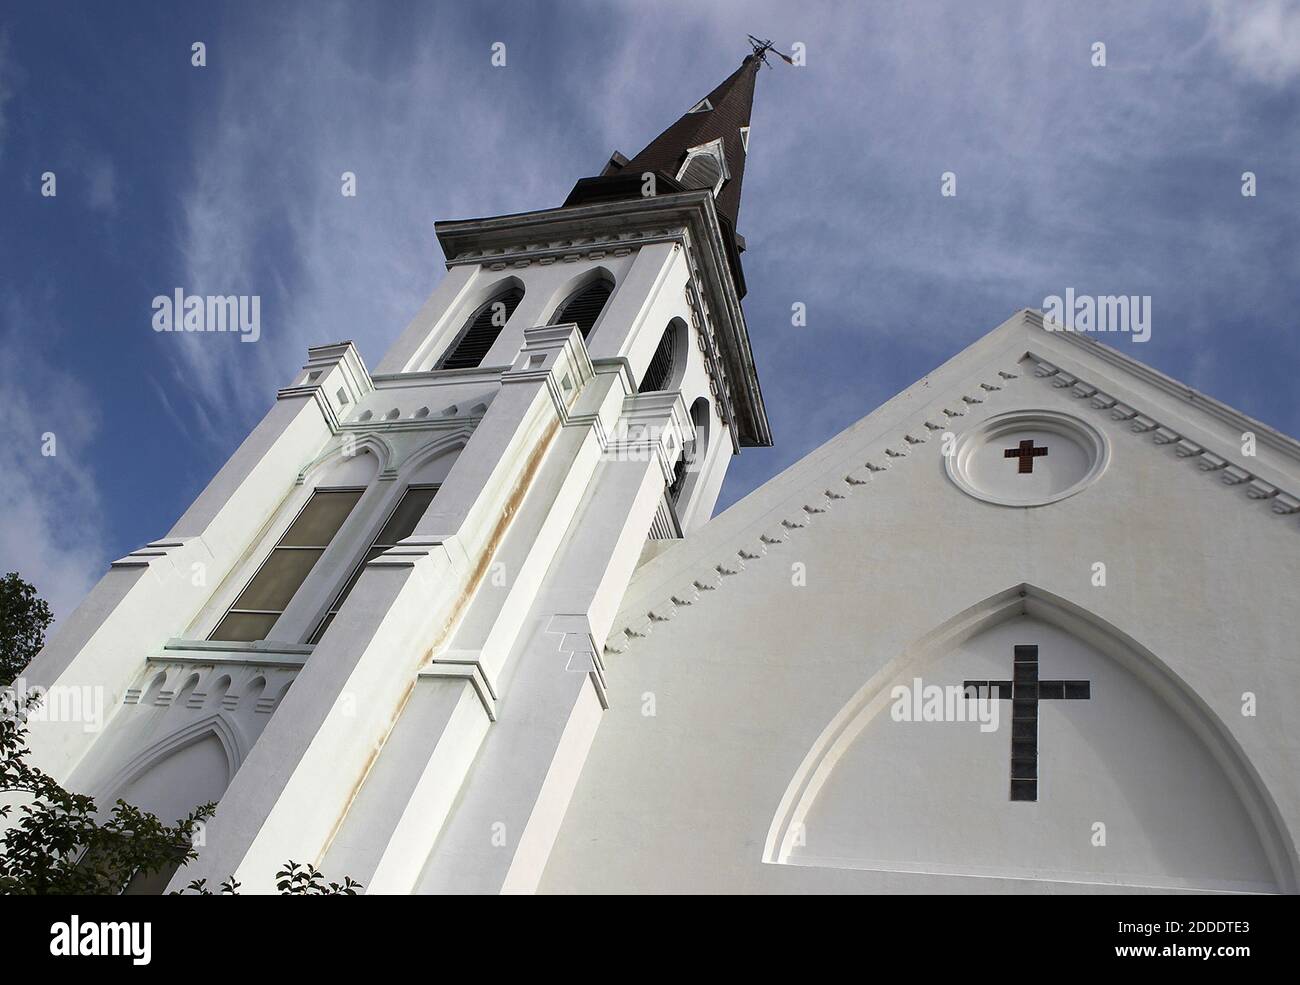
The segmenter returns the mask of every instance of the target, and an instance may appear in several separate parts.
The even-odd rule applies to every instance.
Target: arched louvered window
[[[708,448],[711,414],[711,409],[707,399],[701,396],[693,403],[690,413],[694,431],[693,440],[689,442],[675,465],[673,481],[668,490],[669,497],[675,507],[679,504],[686,485],[686,480],[689,474],[698,472],[703,466],[705,454]]]
[[[449,369],[477,367],[481,365],[506,322],[524,296],[523,288],[513,286],[493,296],[474,313],[455,345],[442,362],[440,368]]]
[[[613,291],[614,285],[609,279],[602,277],[587,284],[574,293],[560,306],[552,320],[552,324],[576,323],[583,337],[587,338]]]
[[[675,507],[679,504],[680,497],[685,485],[689,464],[687,455],[683,454],[677,461],[674,467],[673,480],[668,489],[668,497]]]
[[[638,386],[638,392],[659,391],[673,389],[680,375],[679,370],[684,366],[686,351],[686,325],[681,319],[673,319],[665,330],[649,365]]]

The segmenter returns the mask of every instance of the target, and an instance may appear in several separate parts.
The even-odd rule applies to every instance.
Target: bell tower
[[[579,180],[561,207],[523,214],[437,223],[448,273],[372,374],[351,342],[317,346],[272,409],[167,535],[115,564],[28,670],[33,683],[101,686],[115,712],[98,735],[50,722],[33,728],[33,750],[44,766],[76,788],[110,799],[204,735],[217,735],[227,771],[205,781],[223,792],[198,858],[172,881],[239,879],[246,892],[271,891],[274,872],[288,858],[313,861],[332,875],[350,875],[372,892],[529,891],[536,886],[606,703],[605,638],[638,561],[709,519],[733,454],[772,442],[742,310],[744,240],[736,231],[759,51],[631,159],[615,152],[599,175]]]

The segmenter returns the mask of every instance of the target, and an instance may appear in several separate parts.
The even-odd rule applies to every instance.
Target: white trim
[[[718,163],[719,171],[719,177],[711,190],[711,194],[716,197],[722,186],[730,177],[726,161],[724,144],[722,138],[716,138],[712,141],[688,149],[686,156],[675,177],[680,181],[686,172],[694,158],[701,156],[710,156]]]
[[[775,864],[796,864],[792,854],[795,838],[840,758],[852,746],[866,726],[890,701],[887,685],[917,661],[929,658],[1007,620],[1021,616],[1038,618],[1088,643],[1138,677],[1201,740],[1230,783],[1254,825],[1256,835],[1282,892],[1293,893],[1300,882],[1294,848],[1272,793],[1229,728],[1175,670],[1121,628],[1069,600],[1026,582],[991,595],[948,618],[932,631],[914,641],[873,675],[832,717],[793,774],[772,819],[762,853],[762,861]],[[1204,888],[1219,888],[1202,880],[1196,880]],[[817,859],[804,858],[804,864],[818,865]],[[880,868],[879,864],[866,863],[862,868]],[[981,875],[969,870],[958,874]]]
[[[226,756],[228,772],[226,786],[232,781],[250,746],[237,724],[219,711],[214,712],[152,743],[122,767],[103,788],[115,799],[129,784],[175,753],[212,735],[216,736]],[[106,801],[110,799],[107,795],[102,799]]]
[[[977,499],[1000,506],[1025,508],[1051,504],[1077,494],[1099,479],[1109,464],[1111,451],[1109,442],[1103,432],[1084,421],[1071,415],[1043,409],[1013,411],[995,415],[963,433],[956,441],[952,454],[944,456],[946,473],[949,479],[964,492]],[[1007,433],[1026,430],[1038,430],[1061,435],[1080,444],[1091,457],[1091,465],[1085,475],[1066,489],[1044,496],[1004,496],[979,487],[970,475],[971,458],[975,450]]]

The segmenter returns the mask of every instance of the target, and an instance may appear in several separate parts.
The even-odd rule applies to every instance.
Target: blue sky
[[[748,321],[777,445],[734,460],[721,505],[733,502],[1020,309],[1065,291],[1152,296],[1152,340],[1115,343],[1130,354],[1286,432],[1300,435],[1295,379],[1300,360],[1300,187],[1300,3],[1266,0],[1249,3],[689,2],[559,3],[0,3],[0,388],[7,420],[0,448],[0,570],[20,569],[63,615],[118,556],[165,533],[302,365],[307,345],[351,337],[373,367],[443,273],[432,222],[556,206],[616,148],[630,155],[731,71],[746,51],[746,33],[806,44],[807,66],[764,71],[759,79],[740,226],[747,239]],[[154,333],[150,300],[180,287],[193,294],[260,294],[263,340]],[[358,174],[357,198],[338,194],[343,170]],[[207,67],[190,66],[192,42],[207,44]],[[957,197],[940,196],[942,172],[957,174]],[[1239,194],[1245,170],[1258,175],[1257,197]],[[57,197],[39,195],[44,171],[56,172]],[[808,305],[807,327],[789,324],[795,301]],[[1093,42],[1106,43],[1107,67],[1089,64]],[[506,43],[506,67],[490,64],[495,41]],[[57,435],[57,455],[40,454],[44,433]]]

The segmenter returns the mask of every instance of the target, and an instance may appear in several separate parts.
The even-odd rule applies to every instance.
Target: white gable
[[[1300,687],[1292,642],[1300,632],[1293,596],[1300,473],[1295,442],[1082,337],[1047,332],[1031,311],[1017,316],[638,571],[608,643],[610,707],[576,790],[543,883],[543,889],[893,889],[970,891],[969,877],[1005,879],[1022,889],[1061,886],[1295,889],[1300,796],[1291,754],[1300,737],[1289,699]],[[1039,798],[1015,803],[1008,792],[1011,732],[986,735],[947,723],[910,732],[887,716],[890,688],[917,677],[945,684],[1011,675],[1010,635],[1042,646],[1044,677],[1080,677],[1096,684],[1087,702],[1041,702]],[[1002,506],[997,496],[1016,489],[1018,458],[993,459],[1023,441],[1048,449],[1028,475],[1034,506]],[[943,455],[945,439],[986,449],[965,489]],[[1258,456],[1240,456],[1242,430],[1257,433]]]

